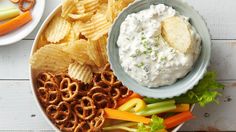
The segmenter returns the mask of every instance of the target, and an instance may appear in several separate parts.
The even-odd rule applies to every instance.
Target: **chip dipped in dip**
[[[199,55],[201,47],[201,39],[199,35],[189,22],[189,18],[181,15],[174,9],[163,4],[157,5],[151,5],[150,8],[139,12],[128,15],[127,17],[121,25],[120,32],[117,43],[119,50],[120,63],[126,73],[142,85],[149,87],[157,87],[166,85],[170,85],[176,82],[177,79],[182,78],[191,70],[193,66]]]

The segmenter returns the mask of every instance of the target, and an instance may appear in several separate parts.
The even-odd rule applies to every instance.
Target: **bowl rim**
[[[124,77],[119,76],[119,71],[118,73],[117,69],[121,69],[116,67],[116,71],[114,67],[115,65],[113,64],[117,63],[119,63],[112,58],[115,58],[111,56],[111,54],[115,54],[111,51],[111,45],[117,45],[112,42],[112,39],[114,39],[111,34],[115,28],[120,28],[120,26],[122,23],[123,22],[118,22],[119,19],[122,19],[122,17],[125,17],[127,13],[125,13],[128,9],[128,11],[131,10],[132,6],[134,6],[138,3],[139,3],[143,2],[143,6],[144,4],[145,3],[141,0],[137,0],[131,4],[127,7],[123,9],[123,10],[118,16],[112,26],[109,32],[108,39],[107,49],[108,59],[110,63],[111,65],[111,69],[112,69],[115,75],[117,75],[117,78],[125,84],[123,85],[131,84],[135,84],[135,86],[139,85],[140,87],[144,87],[148,89],[148,95],[140,92],[144,90],[139,90],[139,92],[138,93],[144,96],[149,96],[147,97],[166,99],[171,98],[182,95],[183,94],[192,89],[204,76],[204,75],[207,71],[207,67],[209,66],[211,55],[211,47],[212,43],[211,40],[211,36],[210,31],[205,20],[200,14],[197,10],[193,9],[195,8],[186,2],[188,1],[182,0],[168,0],[167,3],[168,1],[172,1],[177,2],[174,4],[182,4],[187,7],[191,9],[193,12],[199,19],[199,20],[204,27],[204,30],[208,31],[205,33],[207,34],[206,39],[207,44],[205,45],[209,45],[209,48],[207,52],[204,57],[207,57],[204,62],[205,63],[200,63],[200,67],[198,71],[196,73],[200,75],[198,75],[194,74],[194,81],[192,78],[191,80],[193,84],[190,88],[190,83],[181,84],[184,85],[186,87],[187,85],[187,88],[182,91],[178,93],[172,93],[167,96],[164,96],[159,94],[159,97],[155,96],[151,93],[153,93],[155,89],[151,88],[147,88],[146,86],[142,86],[135,81],[133,82],[129,81],[126,79],[121,79]],[[164,0],[159,0],[160,2],[160,4],[165,3],[163,4],[167,4],[166,1]],[[169,87],[175,85],[176,83],[173,84],[164,86],[162,87]],[[150,6],[152,3],[148,0],[145,4],[147,4]],[[193,68],[196,65],[199,60],[199,58],[198,58],[194,64]],[[182,79],[186,78],[188,75],[193,69],[187,74]],[[131,87],[131,90],[137,91],[136,89]],[[202,53],[203,49],[202,49],[200,54],[199,57],[200,57]],[[129,76],[123,69],[122,67],[123,72]],[[133,80],[135,80],[131,77],[128,77]],[[201,44],[203,44],[202,41]],[[118,59],[120,59],[119,56]],[[179,80],[175,81],[178,82],[178,81]],[[190,81],[189,79],[188,83]],[[161,91],[162,93],[164,92],[162,91]],[[113,63],[110,62],[115,62]]]
[[[34,98],[35,101],[37,105],[38,109],[40,109],[40,111],[44,118],[53,129],[57,131],[60,131],[59,128],[57,128],[47,116],[47,114],[45,112],[44,107],[43,109],[42,105],[39,100],[35,89],[37,88],[34,87],[33,74],[33,70],[30,63],[29,64],[29,72],[31,88]],[[48,24],[55,15],[59,12],[61,8],[61,4],[59,4],[47,17],[44,21],[40,27],[40,28],[37,33],[35,39],[31,48],[30,57],[31,58],[33,54],[34,54],[37,49],[38,41],[40,38],[40,36],[44,30],[47,26]]]
[[[43,117],[46,121],[53,129],[57,131],[62,131],[58,128],[57,128],[49,118],[45,112],[44,107],[43,109],[42,105],[39,100],[36,92],[36,88],[34,87],[33,74],[33,70],[31,66],[31,64],[29,64],[29,76],[30,84],[33,95],[34,101],[35,101],[37,106],[40,111],[41,115],[43,115]],[[51,20],[60,10],[62,5],[60,3],[47,17],[44,21],[40,27],[40,28],[37,33],[35,39],[31,48],[30,57],[34,54],[37,49],[38,43],[39,38],[40,40],[40,35],[41,35],[43,31]],[[172,132],[176,132],[185,124],[183,123],[175,127],[172,131]],[[192,104],[191,107],[190,111],[193,111],[195,104]]]

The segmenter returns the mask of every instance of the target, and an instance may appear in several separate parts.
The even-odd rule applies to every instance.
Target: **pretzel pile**
[[[110,108],[117,108],[117,101],[128,96],[133,93],[119,81],[117,79],[110,68],[108,63],[103,70],[99,73],[94,74],[93,83],[89,84],[85,84],[79,80],[75,80],[71,78],[66,74],[59,74],[55,75],[51,73],[47,72],[42,73],[38,75],[37,80],[37,95],[48,116],[51,120],[60,130],[64,131],[87,132],[94,132],[100,131],[105,121],[103,108],[107,107]]]
[[[108,107],[109,108],[116,108],[117,106],[117,102],[119,99],[127,97],[132,94],[132,91],[131,91],[126,87],[122,85],[122,84],[116,77],[113,73],[113,72],[110,68],[110,64],[106,64],[104,68],[100,73],[96,73],[94,76],[93,81],[94,87],[89,91],[88,95],[94,100],[96,100],[95,102],[97,106],[97,107],[102,108]]]

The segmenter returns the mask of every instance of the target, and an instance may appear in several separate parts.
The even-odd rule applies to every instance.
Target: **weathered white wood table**
[[[190,131],[195,130],[208,130],[212,131],[221,130],[236,130],[236,66],[236,7],[236,0],[186,0],[200,12],[207,22],[212,35],[212,54],[211,65],[209,69],[217,71],[218,75],[218,79],[226,85],[226,87],[223,91],[223,95],[220,99],[220,105],[212,104],[204,108],[197,106],[194,110],[195,119],[185,124],[181,129]],[[0,130],[44,130],[53,130],[43,117],[37,107],[32,94],[29,81],[28,68],[28,63],[30,51],[35,35],[38,30],[38,27],[33,33],[23,40],[13,45],[0,47]],[[48,14],[60,3],[60,0],[46,0],[46,9],[43,18],[38,26],[39,27]]]

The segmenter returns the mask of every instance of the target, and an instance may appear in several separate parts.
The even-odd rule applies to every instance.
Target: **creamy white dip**
[[[194,28],[190,25],[189,20],[187,17],[181,15],[175,10],[171,7],[166,6],[162,4],[157,5],[151,5],[150,8],[139,12],[128,15],[124,22],[121,24],[119,37],[117,43],[119,50],[120,62],[125,72],[142,85],[150,87],[157,87],[165,85],[170,85],[176,82],[176,80],[185,76],[192,68],[199,55],[201,46],[200,47],[201,39],[199,35]],[[191,35],[192,42],[190,50],[186,53],[182,53],[179,51],[169,46],[167,42],[162,38],[161,33],[161,23],[163,20],[173,16],[179,16],[186,21]]]

